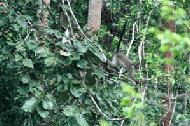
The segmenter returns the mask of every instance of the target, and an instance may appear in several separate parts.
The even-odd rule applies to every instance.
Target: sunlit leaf
[[[82,68],[87,68],[87,61],[82,59],[77,62],[77,67]]]
[[[76,119],[78,124],[81,126],[89,126],[85,118],[80,114],[80,115],[75,116]]]
[[[102,119],[100,121],[100,126],[110,126],[108,122]]]
[[[77,88],[77,86],[73,87],[71,87],[70,90],[72,94],[76,97],[80,97],[82,94],[86,92],[87,91],[83,88]]]
[[[15,61],[19,61],[22,60],[22,56],[18,54],[15,54]]]
[[[65,57],[70,56],[71,56],[71,53],[70,52],[66,52],[62,50],[60,50],[60,54],[63,56],[67,56]]]
[[[48,110],[52,110],[54,107],[56,103],[56,101],[52,95],[48,94],[49,95],[46,95],[45,99],[42,100],[42,105],[44,109]]]
[[[25,66],[33,69],[34,68],[33,63],[31,59],[23,59],[22,64]]]
[[[31,78],[27,75],[26,75],[22,76],[21,82],[22,81],[24,83],[28,83],[30,79]]]
[[[46,111],[38,107],[37,106],[37,111],[39,115],[43,118],[45,118],[49,115],[49,111]]]
[[[63,113],[67,116],[72,116],[80,114],[79,113],[79,112],[76,106],[72,105],[74,106],[66,106],[64,109]]]
[[[51,55],[51,53],[49,49],[49,48],[42,46],[41,46],[37,48],[35,52],[36,54],[36,56],[43,57],[49,57],[47,56]]]
[[[33,40],[30,40],[26,42],[26,44],[29,50],[31,50],[35,52],[35,51],[38,47],[38,45],[39,43]]]
[[[38,104],[40,102],[34,97],[32,97],[32,98],[26,101],[25,102],[23,106],[22,105],[22,110],[24,110],[26,112],[33,112]]]
[[[129,97],[124,97],[121,101],[121,106],[131,106],[133,102],[131,98]]]
[[[69,38],[69,36],[70,34],[68,29],[66,29],[66,31],[64,33],[67,38]]]
[[[131,118],[133,115],[133,111],[134,113],[133,108],[134,107],[123,107],[123,109],[124,113],[127,118]]]
[[[55,57],[47,57],[45,60],[46,67],[47,66],[52,66],[56,64],[56,60]]]

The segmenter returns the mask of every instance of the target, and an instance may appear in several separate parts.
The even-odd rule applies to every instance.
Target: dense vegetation
[[[189,99],[190,91],[190,50],[189,17],[190,9],[188,0],[175,0],[171,1],[167,0],[105,0],[102,9],[102,21],[100,30],[93,34],[89,34],[90,29],[86,26],[88,14],[88,0],[51,0],[50,6],[46,5],[40,0],[2,0],[0,3],[0,101],[0,126],[94,126],[98,125],[105,126],[123,126],[127,125],[136,126],[159,126],[163,118],[168,116],[167,112],[171,110],[172,118],[171,125],[186,126],[190,125],[190,103]],[[127,24],[125,34],[120,49],[129,54],[130,59],[135,62],[140,62],[140,68],[135,70],[135,77],[139,80],[147,80],[137,84],[130,80],[130,75],[126,74],[119,75],[117,71],[103,62],[104,55],[111,59],[116,49],[125,20]],[[41,13],[47,13],[47,20],[48,25],[44,26],[40,25]],[[175,30],[171,29],[168,24],[175,24]],[[167,65],[173,67],[167,72]],[[167,53],[172,54],[168,57]]]

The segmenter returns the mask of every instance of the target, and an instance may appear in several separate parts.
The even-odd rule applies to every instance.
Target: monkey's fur
[[[108,59],[108,64],[109,64],[113,67],[124,67],[128,69],[131,69],[133,64],[131,60],[128,58],[122,53],[116,53],[113,57],[111,63]]]
[[[109,65],[115,68],[119,68],[123,67],[125,70],[126,71],[127,71],[129,75],[134,82],[138,83],[139,81],[135,79],[134,72],[134,68],[138,67],[139,64],[135,64],[127,57],[126,57],[124,53],[117,53],[113,56],[112,61],[108,60],[107,61],[108,65]]]

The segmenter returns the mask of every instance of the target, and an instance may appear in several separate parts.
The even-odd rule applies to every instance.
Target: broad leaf
[[[100,121],[100,126],[110,126],[108,122],[102,119]]]
[[[34,97],[32,97],[32,98],[26,101],[25,102],[23,106],[22,105],[22,110],[24,110],[26,112],[33,112],[38,104],[40,102]]]
[[[30,79],[29,75],[23,75],[21,79],[22,82],[24,83],[28,83]]]
[[[56,64],[56,60],[55,57],[49,57],[45,59],[45,62],[46,66],[52,66]]]
[[[53,96],[49,94],[47,95],[46,95],[45,99],[42,100],[42,105],[44,109],[51,110],[53,109],[56,103],[56,101],[53,97]]]
[[[72,116],[80,114],[79,113],[79,111],[77,107],[73,105],[74,106],[66,106],[64,109],[63,113],[67,116]]]
[[[35,51],[37,48],[39,44],[39,43],[33,40],[30,40],[26,42],[26,44],[29,50],[31,50],[35,52]]]
[[[33,63],[31,59],[23,59],[22,64],[25,66],[33,69]]]
[[[75,117],[77,121],[77,123],[81,126],[89,126],[85,118],[80,114],[81,115],[78,115]]]
[[[76,87],[71,87],[71,89],[70,90],[72,94],[76,97],[80,97],[82,94],[86,92],[84,88],[78,88],[75,86]]]
[[[87,61],[82,59],[77,62],[77,67],[82,68],[82,69],[87,68]]]
[[[42,109],[38,107],[37,110],[38,114],[43,118],[45,118],[49,115],[49,111],[45,111]]]
[[[22,56],[18,54],[15,54],[15,60],[16,62],[22,60]]]

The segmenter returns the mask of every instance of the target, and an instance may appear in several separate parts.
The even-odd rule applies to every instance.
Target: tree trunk
[[[48,26],[48,21],[49,11],[48,10],[50,6],[50,2],[52,1],[48,0],[38,0],[39,7],[38,14],[39,25],[40,29],[42,29]]]
[[[171,82],[170,82],[168,78],[167,84],[168,82],[167,92],[168,90],[168,95],[166,101],[167,99],[166,104],[167,104],[166,109],[165,107],[166,112],[165,116],[161,119],[161,125],[164,126],[170,126],[171,124],[171,122],[174,112],[173,113],[174,108],[174,104],[172,100],[169,99],[172,99],[173,91]],[[167,22],[166,24],[168,28],[169,29],[173,32],[176,32],[176,26],[174,21],[169,21],[171,22]],[[172,72],[173,70],[173,65],[171,64],[165,64],[164,68],[166,73],[168,73],[168,74]],[[165,58],[169,60],[172,60],[173,58],[173,53],[170,51],[169,51],[165,53]]]
[[[88,25],[91,29],[92,27],[91,32],[95,32],[99,30],[101,25],[101,13],[102,5],[103,1],[101,0],[89,0],[88,14],[87,27]]]

